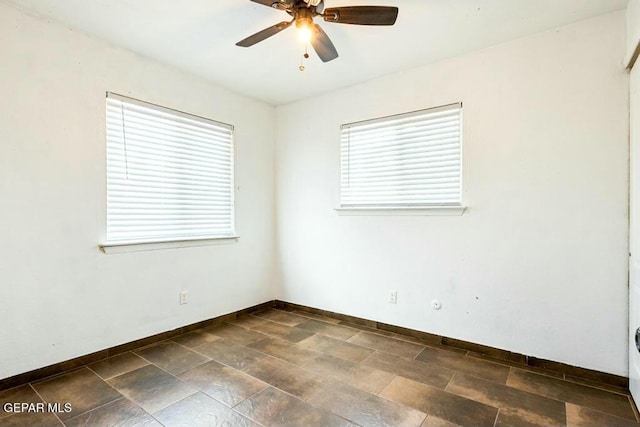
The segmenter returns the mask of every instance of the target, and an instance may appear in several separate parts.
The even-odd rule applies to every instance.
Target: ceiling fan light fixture
[[[312,26],[313,24],[311,19],[296,19],[296,27],[299,40],[307,45],[311,41],[312,35]]]

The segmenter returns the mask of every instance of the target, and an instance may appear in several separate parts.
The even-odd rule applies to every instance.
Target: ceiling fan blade
[[[292,22],[284,21],[256,33],[236,43],[237,46],[244,47],[249,47],[270,37],[291,26]]]
[[[251,0],[251,1],[273,8],[280,10],[290,10],[295,4],[297,0]]]
[[[319,25],[315,23],[313,34],[311,41],[312,46],[320,58],[324,62],[328,62],[338,57],[338,53],[335,47],[327,35]]]
[[[252,1],[269,7],[274,7],[272,6],[274,3],[278,3],[278,0],[250,0]]]
[[[348,6],[344,7],[337,7],[324,9],[323,17],[325,21],[346,24],[371,25],[393,25],[397,19],[398,11],[398,7],[376,6]]]

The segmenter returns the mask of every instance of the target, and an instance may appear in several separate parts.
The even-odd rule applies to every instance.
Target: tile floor
[[[344,323],[334,319],[302,312],[270,309],[253,315],[246,315],[223,325],[200,330],[95,363],[65,374],[0,392],[0,425],[5,426],[272,426],[520,426],[639,426],[638,417],[627,393],[610,386],[594,386],[564,379],[561,375],[479,358],[461,350],[427,345],[413,338]],[[61,403],[58,412],[25,412],[9,413],[4,410],[6,403]],[[71,404],[72,411],[64,412],[64,403]]]

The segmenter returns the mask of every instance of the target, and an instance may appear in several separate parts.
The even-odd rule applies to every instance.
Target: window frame
[[[235,130],[233,125],[160,105],[121,95],[107,91],[104,100],[105,116],[105,131],[104,135],[105,147],[105,184],[104,227],[103,242],[97,246],[105,253],[118,253],[148,250],[166,249],[231,243],[235,243],[239,238],[236,227],[235,180]],[[230,233],[217,235],[206,235],[182,236],[174,237],[170,236],[124,240],[107,240],[109,223],[108,217],[109,207],[109,192],[107,183],[109,178],[108,159],[108,124],[107,111],[110,98],[122,102],[151,109],[157,112],[226,129],[230,132],[230,156],[229,160],[230,174],[229,195]]]
[[[338,198],[337,206],[334,210],[340,215],[461,215],[468,209],[463,203],[464,167],[463,147],[464,125],[462,101],[448,104],[417,110],[347,123],[340,125],[339,134],[339,165]],[[449,203],[403,204],[388,205],[382,204],[364,204],[360,205],[344,203],[343,194],[343,178],[344,174],[343,155],[343,132],[348,126],[373,124],[430,113],[449,110],[459,108],[459,201]]]

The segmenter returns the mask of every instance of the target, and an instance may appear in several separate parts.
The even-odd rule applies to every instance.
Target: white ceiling
[[[191,72],[239,93],[277,105],[355,84],[394,72],[429,63],[593,16],[624,8],[628,0],[326,0],[326,7],[353,5],[379,5],[398,6],[400,11],[394,27],[370,27],[327,23],[317,19],[336,46],[341,57],[329,63],[322,63],[312,51],[304,72],[298,70],[304,50],[292,27],[250,48],[235,47],[236,42],[264,28],[290,18],[286,13],[245,0],[10,0],[35,12],[55,19],[73,28],[96,36],[145,56]]]

